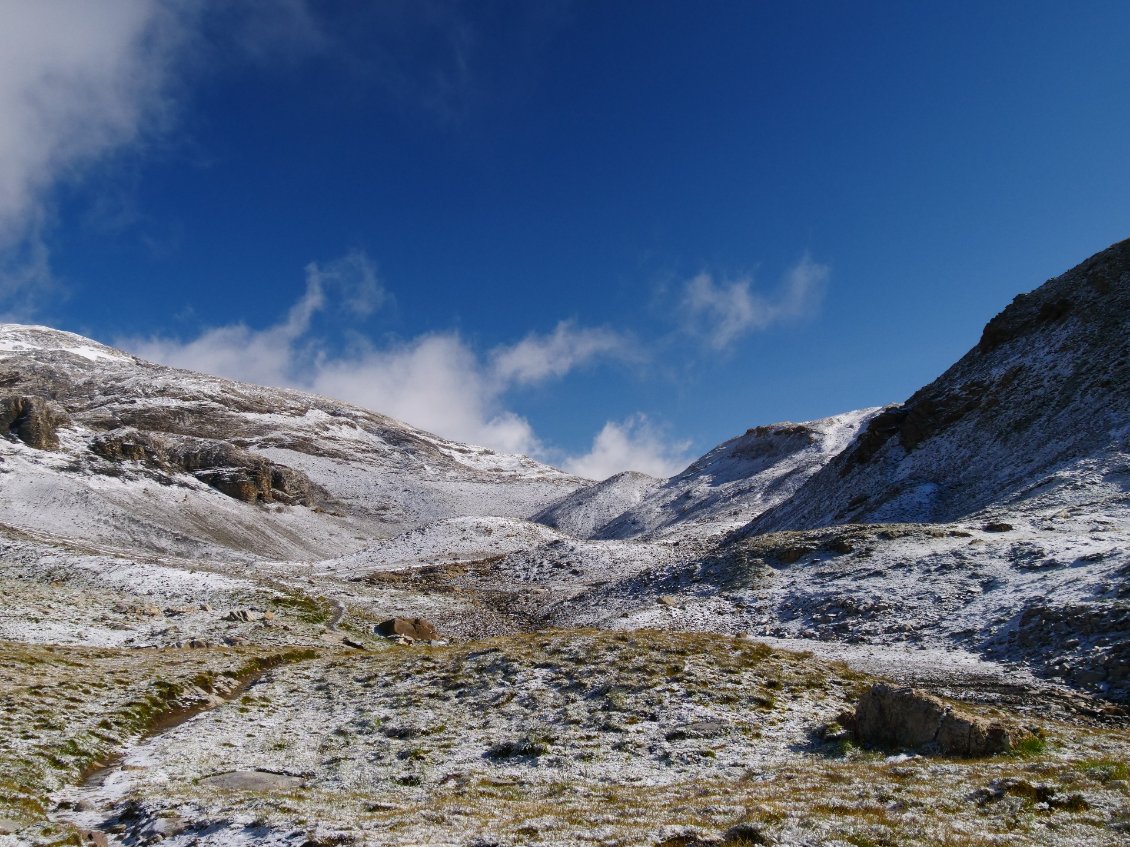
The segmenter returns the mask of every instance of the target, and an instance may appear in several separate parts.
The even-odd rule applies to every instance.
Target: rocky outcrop
[[[315,493],[313,485],[305,474],[244,450],[226,442],[208,439],[159,436],[129,428],[120,428],[97,436],[90,444],[90,451],[111,462],[136,461],[165,472],[184,471],[232,498],[251,503],[279,502],[290,505],[312,505]]]
[[[1044,664],[1049,675],[1058,677],[1075,686],[1091,690],[1116,703],[1130,704],[1130,599],[1113,599],[1090,604],[1077,603],[1058,605],[1041,602],[1032,603],[1017,616],[1015,628],[1005,634],[1005,647],[1020,650],[1028,659]]]
[[[309,505],[311,497],[311,486],[304,474],[248,452],[225,442],[202,439],[188,439],[174,446],[168,454],[171,462],[196,476],[202,481],[233,498],[249,502],[266,502],[279,501],[284,503]]]
[[[860,743],[890,749],[908,749],[924,752],[966,757],[985,756],[1006,752],[1013,748],[1013,737],[1022,734],[1001,724],[959,712],[940,699],[915,689],[877,683],[862,697],[850,722],[854,736]]]
[[[90,442],[89,449],[95,454],[111,462],[134,461],[163,468],[168,466],[168,452],[166,442],[158,437],[132,428],[118,428],[97,436]]]
[[[59,449],[58,428],[70,422],[67,415],[54,404],[39,396],[10,396],[0,398],[0,430],[10,438],[17,439],[32,448],[53,451]]]

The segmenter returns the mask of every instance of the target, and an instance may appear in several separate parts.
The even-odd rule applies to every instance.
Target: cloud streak
[[[157,122],[167,105],[165,95],[168,73],[183,41],[185,13],[153,0],[128,0],[107,4],[45,0],[33,3],[4,3],[0,42],[0,156],[0,244],[9,245],[25,236],[41,215],[44,196],[61,176],[111,151],[140,139],[147,124]]]
[[[787,272],[775,294],[767,296],[754,291],[752,277],[746,276],[735,280],[717,282],[710,273],[701,273],[684,284],[680,304],[684,319],[684,329],[703,340],[714,350],[726,350],[743,336],[779,324],[807,318],[819,309],[830,270],[827,265],[816,263],[806,255]]]
[[[258,330],[241,323],[209,328],[189,341],[159,336],[117,339],[116,345],[156,362],[257,383],[308,390],[360,405],[449,438],[488,446],[502,451],[544,456],[549,452],[526,418],[506,407],[507,392],[559,379],[578,369],[602,361],[639,358],[626,337],[610,329],[582,327],[565,320],[548,333],[531,333],[512,345],[499,345],[481,355],[456,332],[428,333],[409,340],[378,346],[360,338],[343,352],[326,342],[314,328],[317,315],[337,309],[347,317],[366,317],[392,299],[377,275],[375,264],[362,252],[356,251],[332,263],[307,265],[305,291],[278,323]]]
[[[636,358],[624,335],[606,328],[578,328],[573,322],[563,321],[548,335],[531,334],[512,346],[495,349],[491,357],[491,368],[496,379],[503,383],[520,385],[537,383],[550,378],[560,378],[575,369],[597,359],[613,357],[623,359]]]
[[[327,42],[305,0],[260,0],[234,5],[211,0],[120,0],[97,4],[82,0],[0,0],[0,187],[0,306],[17,315],[31,314],[49,289],[59,289],[52,275],[49,248],[53,219],[52,196],[61,183],[80,179],[94,164],[168,136],[183,102],[188,79],[232,61],[266,62],[305,56],[326,49]]]

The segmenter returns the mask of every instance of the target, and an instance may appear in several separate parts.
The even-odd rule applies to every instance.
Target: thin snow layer
[[[444,808],[452,801],[493,806],[497,797],[477,797],[485,787],[524,785],[526,790],[571,785],[576,792],[606,791],[618,785],[642,788],[736,779],[752,765],[780,768],[808,746],[812,726],[831,719],[846,703],[854,684],[841,669],[765,649],[740,639],[707,639],[697,636],[645,634],[632,638],[586,633],[559,633],[458,647],[358,653],[275,670],[247,690],[238,704],[210,711],[133,748],[100,785],[61,794],[75,805],[82,799],[101,812],[132,804],[143,819],[132,819],[130,829],[152,826],[144,817],[159,809],[179,825],[166,833],[169,845],[267,843],[294,829],[296,817],[306,818],[306,825],[349,829],[357,844],[386,844],[391,833],[370,816],[381,805],[400,831],[400,843],[464,843],[477,830],[529,813],[492,808],[484,821],[456,812],[447,820],[408,811],[417,805]],[[292,797],[302,808],[285,810],[260,800],[279,791],[246,792],[209,786],[208,778],[233,771],[290,776],[303,785]],[[580,832],[558,818],[552,805],[541,804],[549,827],[561,830],[549,843],[574,843]],[[773,692],[796,687],[787,704],[774,705]],[[70,818],[91,827],[102,823],[89,813]]]
[[[611,521],[630,509],[636,507],[657,488],[662,484],[661,480],[639,472],[627,471],[573,492],[535,515],[532,520],[560,530],[578,538],[590,538]]]
[[[578,478],[558,469],[537,462],[524,455],[501,453],[488,448],[454,442],[421,432],[421,438],[435,446],[440,452],[466,467],[487,473],[508,475],[520,478],[537,478],[575,482]]]
[[[75,334],[40,326],[5,323],[0,323],[0,358],[9,358],[14,354],[36,351],[59,351],[72,354],[93,362],[100,360],[129,362],[134,358],[123,352]]]
[[[777,533],[740,540],[684,562],[672,561],[576,595],[557,620],[560,624],[635,627],[673,627],[858,644],[898,644],[969,649],[989,659],[1032,664],[1038,671],[1119,700],[1130,698],[1125,632],[1130,620],[1126,585],[1130,567],[1130,500],[1108,481],[1106,500],[1064,506],[1058,497],[1017,510],[998,509],[955,524],[856,525],[803,532]],[[1093,482],[1078,493],[1096,494]]]
[[[870,408],[799,424],[783,423],[753,428],[713,449],[681,473],[642,495],[642,500],[590,534],[602,538],[660,537],[670,535],[714,535],[734,529],[792,496],[802,484],[848,446],[859,431],[879,410]],[[560,522],[568,519],[559,514],[556,518]],[[560,511],[567,509],[567,504],[561,504]],[[582,500],[577,506],[588,508]]]
[[[240,502],[224,495],[188,475],[180,475],[176,485],[162,484],[144,473],[141,467],[126,468],[122,476],[110,476],[74,468],[74,452],[49,453],[0,439],[0,482],[5,496],[0,500],[0,522],[47,537],[67,540],[91,548],[147,552],[173,556],[264,556],[274,558],[319,558],[327,552],[355,548],[360,545],[342,530],[342,520],[299,507],[269,507]]]
[[[820,735],[869,681],[844,665],[739,638],[650,632],[600,633],[588,631],[547,633],[448,647],[389,648],[348,654],[326,651],[312,661],[271,671],[232,701],[129,748],[122,762],[94,781],[55,793],[55,820],[113,832],[126,844],[233,845],[505,845],[723,843],[726,834],[789,847],[867,842],[874,834],[898,844],[966,843],[974,835],[1021,845],[1121,845],[1125,790],[1108,772],[1087,771],[1125,758],[1126,733],[1047,713],[1032,714],[1052,741],[1037,761],[1001,757],[968,761],[856,752]],[[890,650],[880,659],[957,671],[955,681],[984,670],[966,657]],[[1061,804],[1077,797],[1072,813],[1054,805],[1035,811],[1020,802],[1037,778],[1044,794]],[[1010,785],[1018,787],[1015,804],[1002,789]]]
[[[45,644],[67,644],[103,647],[167,646],[197,638],[217,642],[236,633],[232,624],[222,619],[232,609],[261,605],[265,597],[277,593],[250,579],[237,577],[233,565],[195,561],[165,561],[152,557],[144,561],[97,552],[94,548],[68,549],[7,531],[0,535],[0,594],[6,599],[0,617],[0,640]]]
[[[571,489],[575,483],[550,476],[544,478],[467,473],[458,466],[412,466],[398,460],[367,454],[363,448],[334,455],[319,455],[281,447],[258,447],[255,452],[278,463],[304,472],[311,480],[325,489],[344,514],[361,519],[354,530],[366,537],[390,535],[451,517],[474,515],[524,518],[544,503]]]
[[[531,522],[495,517],[468,516],[448,519],[416,528],[365,549],[321,564],[338,575],[475,561],[496,557],[548,543],[561,537],[555,530]]]

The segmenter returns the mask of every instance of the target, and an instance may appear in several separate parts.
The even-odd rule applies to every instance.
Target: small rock
[[[175,646],[179,648],[196,649],[204,649],[212,646],[208,641],[201,639],[193,638],[177,642]]]
[[[660,595],[657,599],[658,604],[671,607],[679,605],[679,598],[674,595]]]
[[[231,610],[224,620],[232,621],[247,622],[260,621],[264,614],[247,609]]]
[[[360,650],[366,650],[367,648],[364,644],[344,636],[342,639],[342,644],[349,647]]]
[[[982,527],[983,531],[997,533],[1013,531],[1014,527],[1011,524],[1003,522],[989,522]]]
[[[414,640],[432,641],[440,638],[438,631],[431,623],[422,618],[409,619],[396,617],[388,619],[376,625],[375,632],[385,637],[405,636]]]

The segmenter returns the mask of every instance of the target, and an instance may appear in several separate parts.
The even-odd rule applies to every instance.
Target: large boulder
[[[967,757],[992,755],[1005,752],[1012,748],[1016,730],[1011,731],[1002,724],[958,711],[938,698],[916,689],[877,684],[864,694],[855,710],[853,731],[857,740],[864,744],[891,749],[908,749],[945,755]]]
[[[59,450],[57,428],[70,422],[63,410],[41,397],[35,396],[9,396],[0,398],[0,432],[33,448],[43,450]]]

